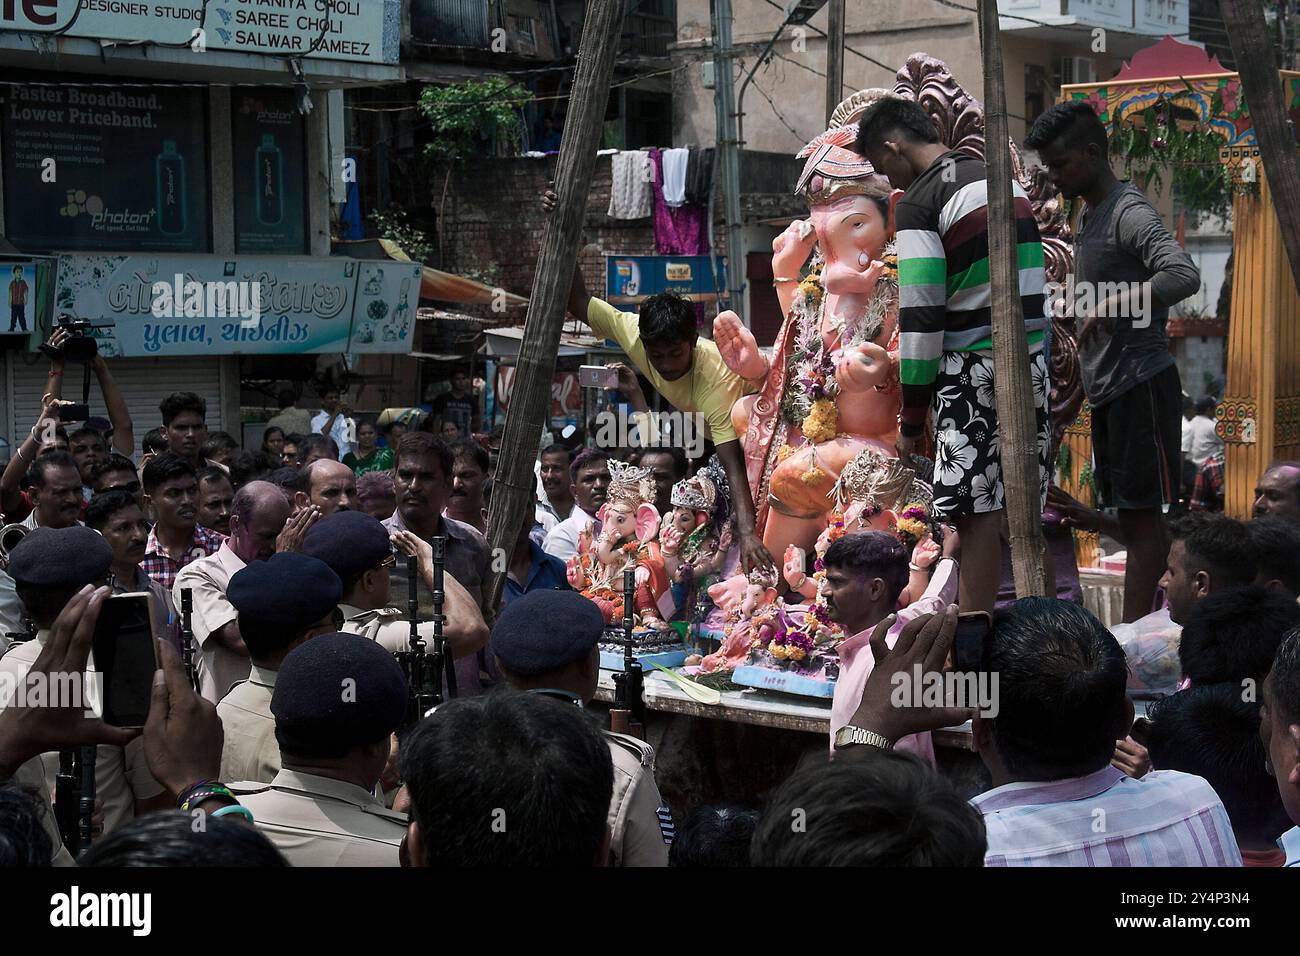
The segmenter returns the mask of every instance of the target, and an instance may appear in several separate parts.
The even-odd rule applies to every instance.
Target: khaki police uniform
[[[50,839],[53,850],[51,865],[57,867],[66,867],[75,866],[75,861],[63,843],[54,811],[51,789],[47,782],[42,757],[38,755],[18,767],[11,779],[11,783],[30,793],[35,798],[42,825]]]
[[[248,658],[226,649],[215,640],[210,640],[212,633],[229,623],[237,620],[238,613],[225,596],[231,577],[245,566],[226,540],[216,552],[189,564],[178,572],[172,591],[175,608],[183,607],[181,592],[188,587],[193,590],[191,626],[195,641],[202,653],[197,656],[201,696],[216,704],[233,684],[248,677],[251,665]]]
[[[104,815],[103,833],[107,834],[133,819],[136,801],[148,800],[161,794],[164,788],[152,777],[145,762],[142,736],[138,736],[123,747],[101,745],[97,747],[95,780],[97,797],[102,803]],[[42,628],[32,640],[13,645],[0,661],[1,685],[16,689],[24,679],[39,655],[50,631]],[[48,792],[52,792],[55,782],[50,771],[57,768],[57,761],[45,762],[44,778]],[[94,674],[93,654],[88,660],[87,673]],[[87,696],[94,695],[96,683],[91,680]],[[98,710],[98,701],[93,698],[86,703]],[[0,708],[9,702],[2,700]]]
[[[635,737],[604,731],[604,736],[609,747],[614,767],[614,787],[608,818],[611,835],[611,849],[614,865],[622,867],[660,867],[668,865],[668,849],[676,835],[671,814],[659,792],[654,777],[654,750],[650,745]]]
[[[312,774],[281,769],[269,784],[246,781],[228,784],[233,794],[253,813],[256,825],[294,866],[399,866],[399,847],[407,831],[408,815],[385,808],[381,801],[355,784]]]
[[[390,652],[407,651],[409,643],[410,626],[405,612],[395,607],[386,607],[366,611],[349,604],[341,603],[339,609],[344,617],[343,632],[358,634],[378,643]],[[419,634],[424,641],[426,655],[433,653],[434,626],[432,622],[424,622],[419,625]]]
[[[270,709],[271,698],[278,672],[253,664],[248,679],[236,684],[218,704],[216,709],[224,730],[224,740],[220,774],[220,780],[242,780],[270,783],[281,769],[281,754],[275,734],[275,721]]]

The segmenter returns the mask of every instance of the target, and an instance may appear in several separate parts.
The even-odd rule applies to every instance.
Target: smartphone
[[[128,728],[144,727],[149,712],[154,674],[158,666],[154,625],[156,619],[153,597],[149,592],[132,592],[112,595],[103,601],[93,637],[92,650],[95,668],[100,680],[102,719],[112,726]]]
[[[618,388],[618,374],[617,370],[602,366],[584,365],[579,367],[579,382],[582,387],[609,389]]]
[[[957,629],[954,637],[953,656],[955,670],[961,672],[977,671],[980,667],[984,642],[991,630],[992,622],[990,613],[982,611],[961,612],[958,617]]]

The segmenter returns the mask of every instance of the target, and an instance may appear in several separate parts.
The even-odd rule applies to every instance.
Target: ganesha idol
[[[580,535],[577,553],[568,560],[567,573],[569,583],[600,608],[607,625],[621,624],[623,617],[623,580],[625,569],[635,569],[634,621],[636,626],[658,630],[667,629],[666,620],[674,610],[668,575],[656,536],[659,530],[660,516],[654,505],[656,491],[651,471],[611,459],[608,464],[611,478],[606,502],[596,514],[603,527],[594,538],[590,527]]]
[[[807,159],[795,191],[810,204],[810,220],[796,222],[774,241],[773,268],[777,293],[785,316],[770,362],[733,311],[720,314],[714,322],[714,339],[727,366],[747,380],[763,382],[760,392],[736,402],[731,419],[743,442],[749,484],[755,496],[757,523],[769,552],[783,556],[790,545],[809,550],[828,524],[833,505],[830,494],[844,467],[866,448],[893,457],[901,395],[898,373],[897,340],[898,284],[892,237],[892,208],[900,194],[852,149],[859,114],[886,91],[866,90],[852,96],[833,113],[833,125],[797,154]],[[798,278],[811,254],[813,258],[806,278]]]

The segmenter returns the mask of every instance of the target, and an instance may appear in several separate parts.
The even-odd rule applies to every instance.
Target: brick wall
[[[556,158],[513,158],[475,160],[472,165],[459,165],[453,171],[448,188],[443,237],[446,270],[451,272],[480,271],[494,261],[500,266],[498,282],[506,290],[526,297],[530,295],[546,220],[539,197],[555,174]],[[584,230],[585,243],[578,257],[590,292],[599,296],[605,293],[604,255],[651,255],[655,253],[652,219],[620,220],[607,216],[611,185],[611,155],[597,157],[590,188]],[[720,201],[715,201],[714,241],[719,255],[726,255],[726,240]],[[510,310],[509,317],[522,322],[524,308]],[[474,314],[489,314],[486,308],[467,307],[462,310]],[[430,179],[441,185],[445,167]]]

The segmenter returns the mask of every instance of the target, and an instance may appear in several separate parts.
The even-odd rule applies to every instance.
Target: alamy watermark
[[[703,454],[706,425],[703,414],[696,412],[668,411],[628,412],[623,406],[598,412],[594,418],[594,438],[597,447],[610,449],[634,447],[646,449],[674,447],[683,449],[689,459],[695,459]]]
[[[1145,329],[1151,326],[1153,298],[1150,281],[1124,282],[1102,282],[1078,281],[1072,273],[1066,275],[1064,282],[1050,281],[1043,287],[1045,303],[1053,315],[1073,315],[1086,319],[1092,317],[1131,320],[1133,329]]]
[[[88,719],[99,716],[99,703],[102,699],[103,674],[96,672],[56,672],[32,671],[22,675],[0,672],[0,707],[80,709]]]
[[[260,322],[262,311],[261,283],[257,281],[239,280],[213,280],[195,281],[177,272],[172,283],[159,281],[152,284],[151,314],[156,318],[239,318],[243,328],[256,328]]]
[[[892,674],[890,702],[893,707],[911,709],[948,707],[969,708],[977,710],[981,718],[994,719],[999,712],[998,695],[998,674],[989,672],[960,671],[924,671],[920,663],[914,665],[911,673],[900,671]]]

